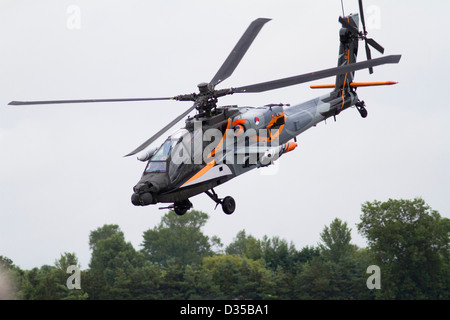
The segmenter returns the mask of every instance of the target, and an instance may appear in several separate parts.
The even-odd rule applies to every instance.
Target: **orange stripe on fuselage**
[[[224,134],[223,135],[221,140],[214,150],[209,154],[208,154],[207,158],[209,159],[210,157],[214,156],[217,151],[220,150],[225,139],[227,134],[227,130],[230,128],[231,120],[229,117],[228,120],[227,127]]]
[[[238,136],[244,132],[244,130],[243,126],[239,124],[240,125],[236,125],[235,128],[236,129],[238,129],[237,133],[235,130],[235,135]]]
[[[238,119],[234,121],[233,122],[232,124],[233,126],[238,125],[244,125],[247,120],[245,119]]]
[[[205,174],[208,171],[215,165],[215,160],[212,161],[206,164],[206,166],[204,167],[199,171],[192,177],[181,186],[183,186],[199,178]]]
[[[347,79],[348,72],[345,75],[343,87],[342,92],[342,97],[343,101],[341,106],[341,110],[343,109],[345,101],[345,87]],[[349,57],[350,53],[349,50],[345,49],[343,53],[347,55],[347,66],[349,63]],[[349,21],[349,18],[348,19]]]
[[[345,101],[345,87],[347,79],[348,72],[345,75],[343,87],[342,92],[342,97],[343,101],[341,106],[341,110],[343,109]],[[344,49],[344,57],[347,56],[347,65],[349,64],[349,60],[350,52],[348,49]],[[349,16],[347,16],[348,23],[350,23],[349,18]]]
[[[258,135],[257,135],[250,137],[253,140],[260,142],[269,142],[274,139],[278,138],[282,131],[284,127],[284,124],[280,126],[278,130],[276,131],[274,135],[272,135],[272,133],[270,129],[276,121],[276,119],[280,118],[282,116],[278,116],[278,117],[271,119],[271,120],[266,128],[268,131],[268,133],[269,137],[262,137]],[[283,111],[282,115],[284,118],[285,123],[286,121],[286,117]]]

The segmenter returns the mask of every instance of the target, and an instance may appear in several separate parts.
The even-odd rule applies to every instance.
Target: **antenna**
[[[341,4],[343,17],[345,17],[344,8],[343,0],[341,0]]]

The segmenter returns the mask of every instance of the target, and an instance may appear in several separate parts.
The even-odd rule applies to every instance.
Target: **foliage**
[[[24,299],[33,300],[84,300],[88,298],[88,294],[83,290],[69,290],[66,284],[67,280],[70,275],[66,272],[69,265],[78,265],[78,261],[76,255],[73,253],[66,253],[61,255],[60,259],[55,261],[55,266],[45,265],[40,268],[34,268],[31,270],[24,271],[21,277],[22,279],[21,283],[20,298]]]
[[[226,254],[232,255],[236,255],[244,257],[250,259],[257,260],[261,259],[263,254],[261,245],[261,241],[258,240],[251,235],[247,236],[245,230],[240,230],[237,234],[233,242],[228,245],[225,250]]]
[[[449,247],[450,219],[442,218],[437,211],[433,210],[420,198],[412,200],[396,200],[390,199],[385,202],[366,202],[362,207],[361,223],[358,224],[358,229],[368,240],[369,248],[375,256],[376,262],[380,267],[383,273],[383,289],[378,294],[380,298],[389,299],[448,299],[450,279],[449,272]]]
[[[12,260],[4,256],[0,256],[0,300],[8,300],[17,299],[20,294],[17,293],[19,285],[19,280],[23,275],[23,271],[19,268],[14,265]]]
[[[201,263],[203,257],[214,255],[212,248],[216,242],[210,240],[208,236],[204,235],[200,230],[205,224],[208,218],[208,214],[198,211],[192,210],[187,214],[180,216],[171,211],[162,218],[160,224],[152,229],[144,232],[143,236],[142,251],[147,260],[167,267],[169,262],[173,260],[184,265],[187,264],[197,264]]]
[[[351,244],[351,229],[348,228],[346,223],[341,221],[341,220],[337,218],[331,223],[330,227],[326,226],[320,236],[322,242],[319,246],[325,258],[335,263],[337,263],[343,259],[344,259],[354,251],[354,248]]]
[[[211,273],[212,280],[218,287],[219,298],[228,299],[261,299],[270,295],[272,290],[272,285],[270,281],[270,272],[258,261],[253,260],[235,255],[217,255],[213,257],[207,257],[203,259],[203,271]]]
[[[92,231],[89,236],[89,246],[92,251],[89,268],[81,271],[81,289],[69,290],[66,285],[68,266],[79,266],[75,253],[63,253],[53,266],[46,265],[30,270],[22,270],[6,257],[0,256],[0,276],[6,275],[9,282],[8,299],[44,300],[49,299],[182,299],[354,299],[366,300],[375,299],[448,299],[450,278],[449,249],[450,221],[428,206],[422,199],[406,200],[390,200],[386,202],[367,202],[362,205],[361,221],[357,226],[359,232],[367,239],[368,248],[359,248],[351,242],[351,230],[346,223],[337,218],[322,230],[318,246],[306,246],[297,251],[293,243],[277,237],[257,239],[243,230],[239,231],[231,243],[222,251],[220,238],[207,236],[201,231],[209,217],[203,212],[191,211],[180,217],[171,211],[162,217],[160,224],[144,232],[141,250],[136,250],[131,243],[126,241],[123,233],[118,225],[105,225]],[[369,290],[366,283],[369,276],[366,269],[372,265],[379,265],[381,272],[382,285],[380,290]]]
[[[133,286],[136,285],[130,275],[136,276],[137,269],[144,267],[144,259],[143,255],[135,250],[131,243],[125,241],[123,233],[116,225],[106,225],[92,232],[90,236],[90,246],[92,249],[91,261],[89,265],[90,268],[86,275],[87,279],[87,290],[91,299],[130,299],[134,297]]]

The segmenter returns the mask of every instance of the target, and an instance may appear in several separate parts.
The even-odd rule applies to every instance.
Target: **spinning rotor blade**
[[[383,54],[384,52],[384,48],[373,39],[372,38],[368,38],[367,39],[366,34],[368,32],[364,31],[364,36],[360,35],[360,33],[358,29],[351,25],[349,23],[345,18],[339,17],[339,22],[346,28],[351,32],[356,35],[358,35],[363,38],[366,42],[378,51]],[[363,28],[365,29],[364,22],[363,24]]]
[[[391,55],[384,57],[375,59],[351,64],[310,73],[266,82],[252,85],[235,88],[232,89],[233,94],[234,93],[262,92],[299,84],[311,81],[338,75],[384,64],[394,64],[400,62],[401,55]]]
[[[51,104],[59,104],[82,103],[87,103],[110,102],[123,102],[140,101],[163,100],[172,100],[175,98],[169,97],[165,97],[163,98],[136,98],[114,99],[98,99],[76,100],[62,100],[40,101],[12,101],[7,105],[30,105]]]
[[[371,60],[372,59],[371,56],[371,52],[369,47],[366,41],[365,44],[366,54],[367,60]],[[369,73],[372,74],[373,72],[373,68],[371,67],[369,67]]]
[[[364,34],[368,34],[367,33],[365,25],[364,11],[363,8],[362,0],[358,0],[359,5],[360,17],[362,23],[363,29]]]
[[[190,112],[194,110],[197,105],[197,103],[193,103],[195,104],[192,106],[183,113],[173,120],[167,125],[150,138],[137,148],[125,156],[126,157],[133,155],[143,150],[156,140],[172,127],[181,120],[187,116]]]
[[[240,39],[231,52],[221,67],[213,78],[210,83],[215,86],[226,79],[232,74],[239,63],[260,31],[265,23],[266,23],[272,19],[258,18],[252,22]]]
[[[368,47],[367,44],[368,44],[374,48],[378,51],[383,54],[385,49],[374,40],[366,37],[367,33],[365,22],[363,6],[362,0],[359,0],[359,6],[360,16],[363,28],[364,39],[366,43],[366,52]]]
[[[366,35],[367,35],[367,33],[365,23],[364,12],[363,7],[362,0],[358,0],[359,5],[360,17],[362,23],[363,29],[363,34]],[[365,38],[365,47],[367,60],[371,60],[371,53],[370,48],[367,41],[367,38]],[[369,69],[369,74],[373,74],[373,69],[371,66]]]
[[[359,32],[359,30],[355,27],[350,24],[345,18],[341,17],[339,17],[339,22],[346,28],[356,36],[357,36],[365,41],[365,48],[367,60],[371,60],[371,53],[369,45],[371,46],[378,51],[383,54],[385,49],[374,40],[370,38],[367,38],[367,33],[365,25],[364,12],[363,14],[362,0],[359,0],[360,14],[363,27],[363,32]],[[369,73],[372,74],[373,72],[373,68],[369,66]]]
[[[370,38],[366,38],[366,42],[370,45],[375,49],[381,53],[383,54],[384,52],[384,48],[380,45],[374,40]]]

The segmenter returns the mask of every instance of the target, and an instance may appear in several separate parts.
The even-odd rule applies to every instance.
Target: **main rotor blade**
[[[226,79],[232,74],[243,57],[256,37],[260,31],[264,24],[272,19],[258,18],[251,23],[247,29],[233,49],[216,74],[213,78],[210,83],[215,86]]]
[[[136,98],[114,99],[98,99],[76,100],[62,100],[40,101],[12,101],[7,105],[31,105],[52,104],[59,104],[82,103],[87,103],[110,102],[123,102],[140,101],[163,100],[172,100],[175,98],[171,97],[165,97],[163,98]]]
[[[142,144],[137,148],[125,156],[126,157],[133,155],[143,150],[156,140],[172,127],[177,123],[184,118],[193,110],[194,110],[197,105],[197,103],[193,103],[195,104],[192,106],[183,113],[173,120],[154,135],[149,139]]]
[[[392,55],[375,59],[346,65],[310,73],[286,78],[256,84],[252,85],[235,88],[232,89],[234,94],[235,93],[262,92],[299,84],[311,81],[338,75],[384,64],[394,64],[400,62],[401,55]]]

